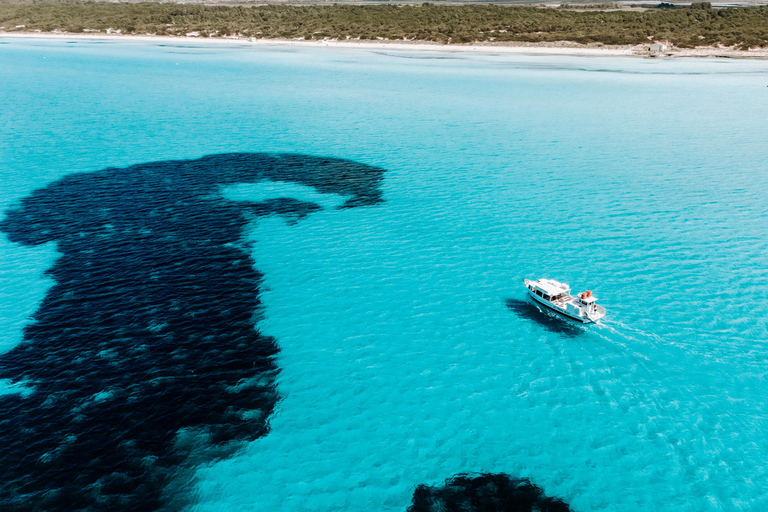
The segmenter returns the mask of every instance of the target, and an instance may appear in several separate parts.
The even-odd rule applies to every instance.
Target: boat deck
[[[564,294],[566,295],[559,297],[557,300],[549,301],[553,304],[559,307],[564,308],[565,308],[565,304],[570,301],[575,299],[575,297],[568,294]]]

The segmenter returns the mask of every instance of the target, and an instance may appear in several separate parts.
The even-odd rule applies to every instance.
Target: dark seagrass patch
[[[264,435],[279,394],[275,388],[277,342],[257,331],[254,322],[260,308],[259,289],[262,278],[241,241],[245,225],[255,216],[284,214],[294,221],[319,209],[318,205],[284,197],[257,203],[228,201],[220,192],[223,186],[268,180],[298,183],[322,192],[350,196],[341,208],[373,205],[382,201],[380,187],[384,170],[345,160],[299,155],[238,153],[213,155],[194,160],[155,162],[66,176],[36,191],[5,213],[0,228],[12,242],[28,245],[55,242],[61,255],[47,272],[54,282],[24,332],[23,342],[0,357],[0,378],[24,383],[35,391],[28,395],[13,394],[0,396],[0,510],[156,510],[168,506],[166,488],[180,468],[227,455],[244,443]]]

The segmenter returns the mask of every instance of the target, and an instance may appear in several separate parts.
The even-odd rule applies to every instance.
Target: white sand
[[[669,47],[665,52],[649,53],[649,45],[610,45],[592,44],[586,45],[570,42],[532,43],[480,43],[446,45],[435,43],[412,41],[370,41],[348,40],[344,41],[330,40],[311,41],[278,39],[257,39],[253,41],[245,37],[177,37],[167,36],[107,34],[101,33],[79,34],[28,32],[0,32],[0,38],[24,38],[86,40],[127,40],[165,43],[194,42],[207,44],[270,45],[317,47],[404,50],[477,52],[538,54],[543,55],[664,57],[714,57],[768,59],[768,48],[744,51],[729,47],[698,47],[694,49],[685,49]]]

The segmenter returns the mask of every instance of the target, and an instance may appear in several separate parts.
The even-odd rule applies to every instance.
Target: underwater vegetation
[[[478,475],[458,475],[449,479],[441,486],[431,486],[421,485],[415,490],[412,503],[406,512],[570,512],[570,507],[559,498],[547,497],[542,489],[527,479],[514,478],[502,473],[498,474],[485,473]]]
[[[154,510],[184,494],[174,485],[189,478],[173,478],[201,462],[229,455],[243,444],[269,432],[268,418],[280,396],[275,386],[277,341],[256,331],[261,278],[241,240],[244,227],[254,217],[275,214],[297,221],[320,206],[285,197],[257,203],[226,200],[220,192],[222,186],[266,180],[299,183],[323,192],[350,196],[341,209],[381,203],[380,183],[384,170],[349,161],[308,156],[237,153],[215,155],[193,160],[155,162],[66,176],[24,198],[18,206],[7,211],[0,229],[11,241],[31,246],[55,241],[60,256],[46,274],[55,281],[24,331],[23,342],[0,356],[0,378],[23,383],[34,393],[0,395],[0,440],[4,460],[0,466],[0,508],[15,510]]]
[[[0,378],[24,383],[33,393],[0,395],[0,441],[3,447],[3,463],[0,467],[0,509],[17,511],[178,510],[191,500],[188,487],[195,466],[234,454],[245,443],[269,433],[269,418],[280,396],[276,385],[278,340],[261,334],[254,326],[259,315],[262,274],[254,267],[241,235],[248,222],[260,216],[279,215],[294,223],[322,207],[286,196],[257,202],[227,200],[220,192],[227,185],[267,180],[297,183],[349,198],[340,209],[379,204],[384,170],[349,161],[301,155],[235,153],[210,156],[194,160],[156,162],[70,175],[39,189],[5,213],[0,229],[13,242],[32,246],[54,241],[61,255],[47,272],[54,282],[24,332],[23,342],[0,357]],[[569,511],[568,506],[527,481],[502,474],[454,477],[440,487],[417,486],[409,511]]]

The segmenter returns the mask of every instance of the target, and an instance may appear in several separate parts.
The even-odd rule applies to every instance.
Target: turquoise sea
[[[17,446],[18,459],[0,459],[0,503],[34,503],[54,494],[39,483],[59,478],[94,511],[106,494],[130,501],[138,481],[108,456],[163,436],[167,444],[142,448],[140,479],[162,465],[157,502],[170,508],[203,511],[406,511],[418,484],[437,485],[460,473],[503,473],[530,480],[577,511],[756,511],[768,508],[768,61],[610,58],[435,51],[141,42],[0,39],[0,221],[0,348],[0,440]],[[195,189],[180,166],[158,167],[149,183],[170,180],[167,202],[152,186],[136,191],[141,164],[243,153],[309,155],[336,170],[338,158],[380,171],[361,192],[353,185],[323,186],[302,177],[303,159],[284,181],[278,172],[239,183],[236,171],[194,200],[219,205],[269,205],[272,210],[247,216],[238,240],[215,242],[243,260],[199,258],[214,276],[236,264],[258,272],[240,291],[216,286],[184,291],[215,310],[242,306],[253,329],[279,349],[264,355],[266,378],[227,366],[243,358],[217,348],[228,322],[188,364],[218,361],[194,373],[202,396],[228,368],[226,396],[241,397],[255,387],[275,393],[269,407],[221,405],[222,415],[161,432],[155,409],[184,417],[183,375],[164,375],[162,361],[182,357],[172,349],[157,356],[151,342],[121,334],[134,320],[110,312],[109,299],[147,308],[147,332],[181,343],[155,300],[184,315],[190,300],[175,300],[176,286],[147,289],[165,278],[126,269],[135,252],[176,236],[180,244],[216,241],[218,227],[178,212],[196,211],[171,193]],[[523,277],[565,280],[577,291],[591,289],[609,313],[601,325],[583,327],[552,318],[526,302]],[[82,481],[56,458],[96,431],[105,436],[128,421],[132,434],[88,461],[95,483]],[[34,418],[53,403],[71,417],[64,426],[36,427]],[[179,385],[154,395],[130,391],[154,373]],[[186,316],[184,339],[205,339],[214,324]],[[131,218],[117,245],[99,245],[94,225],[107,231]],[[143,405],[121,419],[100,409],[121,399]],[[76,341],[97,332],[114,347],[85,352]],[[184,260],[172,264],[180,283],[203,272]],[[220,159],[206,167],[184,166],[215,182]],[[73,322],[70,310],[97,301],[99,306]],[[143,359],[139,347],[160,363],[131,374]],[[133,378],[106,385],[100,369]],[[169,213],[184,229],[146,219]],[[173,257],[166,249],[151,249],[161,268]],[[62,338],[56,348],[45,348],[52,333]],[[235,416],[243,434],[226,430]],[[81,226],[107,203],[97,222]],[[128,283],[118,293],[111,283],[119,278]]]

